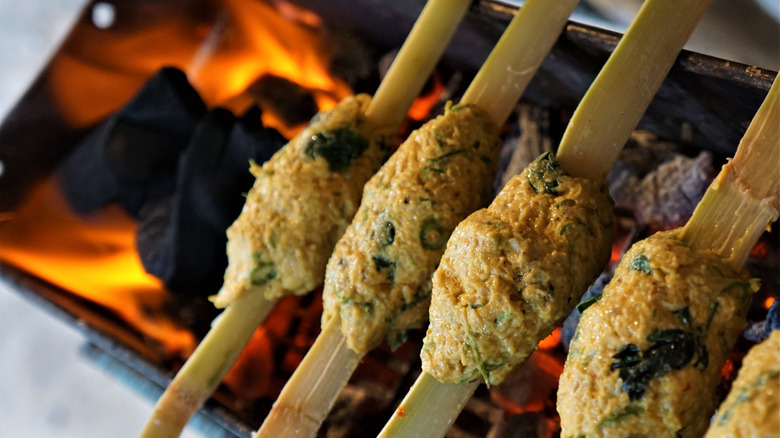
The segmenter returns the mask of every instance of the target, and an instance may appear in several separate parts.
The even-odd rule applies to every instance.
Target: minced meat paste
[[[452,230],[469,213],[487,204],[490,198],[492,181],[496,170],[500,141],[497,127],[486,112],[473,105],[456,105],[411,134],[408,139],[366,185],[360,209],[343,237],[338,243],[328,263],[323,291],[324,307],[323,324],[338,312],[341,319],[341,329],[347,340],[347,345],[356,352],[365,353],[386,339],[392,348],[401,343],[409,329],[422,325],[427,318],[431,287],[430,278],[440,259]]]
[[[304,294],[320,285],[324,279],[325,266],[336,242],[341,236],[357,210],[364,184],[382,164],[389,153],[384,140],[387,132],[378,132],[365,121],[364,113],[370,101],[370,95],[359,95],[345,99],[330,111],[321,113],[297,136],[262,166],[252,164],[250,169],[256,179],[240,215],[227,231],[228,239],[227,252],[229,261],[223,288],[213,300],[216,306],[224,307],[248,287],[264,287],[267,298],[272,299],[291,294]]]
[[[701,437],[707,428],[717,402],[714,392],[723,365],[745,323],[745,315],[754,291],[758,288],[757,281],[751,281],[745,271],[737,272],[718,256],[689,248],[679,237],[679,230],[658,233],[635,244],[623,257],[610,283],[606,286],[600,299],[583,311],[573,339],[560,382],[557,407],[561,418],[562,437]]]
[[[749,438],[776,438],[780,433],[780,331],[776,330],[771,333],[769,338],[751,349],[744,359],[738,374],[727,397],[721,405],[715,418],[710,426],[705,438]]]
[[[460,224],[453,233],[441,262],[433,277],[433,295],[430,311],[430,325],[421,354],[424,370],[441,382],[457,383],[483,377],[488,384],[500,383],[533,352],[539,341],[549,334],[566,317],[609,258],[613,233],[611,200],[603,187],[587,179],[568,176],[551,154],[543,154],[520,174],[512,178],[488,208],[477,211]]]

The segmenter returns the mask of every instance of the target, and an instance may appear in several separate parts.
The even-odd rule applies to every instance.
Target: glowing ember
[[[753,248],[750,253],[750,257],[758,258],[762,258],[767,256],[769,249],[768,243],[764,240],[760,240]]]
[[[549,349],[554,348],[560,344],[561,336],[561,328],[556,328],[552,333],[541,341],[538,345],[540,349]]]

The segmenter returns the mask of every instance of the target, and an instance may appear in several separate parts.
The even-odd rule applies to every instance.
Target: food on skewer
[[[566,366],[560,380],[558,403],[564,436],[702,436],[716,401],[705,390],[717,383],[721,367],[745,324],[744,314],[757,287],[745,273],[733,269],[715,254],[694,251],[681,240],[677,230],[658,233],[632,246],[616,269],[614,279],[605,287],[600,299],[583,312],[571,344]]]
[[[509,182],[488,208],[474,213],[456,227],[434,277],[429,329],[421,352],[424,372],[400,406],[380,436],[443,436],[482,378],[489,384],[501,383],[569,313],[609,257],[612,236],[610,199],[602,185],[606,175],[674,61],[710,1],[648,0],[574,113],[556,156],[543,155]]]
[[[525,3],[508,28],[458,105],[447,107],[445,113],[411,134],[409,138],[368,183],[358,212],[334,251],[328,265],[323,293],[324,304],[323,331],[288,383],[257,436],[313,436],[361,357],[386,339],[392,347],[404,341],[406,331],[419,326],[426,320],[431,288],[430,277],[438,262],[450,233],[466,215],[488,202],[497,165],[500,142],[498,126],[508,117],[526,86],[554,42],[577,0],[558,1],[552,6],[547,0],[532,0]]]
[[[262,166],[253,164],[250,169],[256,180],[248,194],[241,215],[227,230],[229,264],[225,273],[223,287],[212,300],[217,307],[224,307],[251,287],[265,287],[264,294],[270,300],[293,294],[305,294],[319,286],[324,276],[325,265],[336,241],[340,238],[357,209],[363,185],[384,162],[388,154],[387,139],[393,132],[377,129],[366,121],[365,112],[372,98],[363,94],[346,98],[331,110],[320,114],[296,137]],[[309,232],[314,225],[318,232]]]
[[[363,95],[347,98],[330,111],[317,115],[307,127],[261,167],[252,164],[252,173],[257,177],[240,217],[228,231],[228,265],[223,289],[213,299],[217,307],[227,307],[158,401],[152,414],[141,433],[141,437],[177,437],[189,418],[207,399],[224,377],[255,330],[263,321],[279,298],[288,294],[304,294],[321,284],[329,255],[357,209],[363,185],[382,163],[387,154],[386,139],[396,131],[454,33],[470,2],[466,0],[429,0],[373,99]]]
[[[727,397],[720,406],[704,438],[752,437],[763,438],[776,437],[780,429],[780,368],[780,330],[774,330],[766,340],[752,347],[743,360],[742,365]]]
[[[602,184],[587,179],[569,176],[552,156],[546,153],[534,161],[518,176],[512,178],[487,209],[479,210],[459,225],[452,237],[433,280],[436,291],[430,310],[431,323],[422,348],[423,369],[441,382],[457,383],[481,377],[489,384],[501,382],[536,349],[538,342],[550,333],[567,314],[609,259],[613,232],[611,199]]]
[[[342,333],[346,338],[347,346],[358,353],[366,353],[387,339],[392,348],[404,342],[408,330],[419,327],[426,321],[430,294],[430,275],[436,267],[450,233],[465,215],[488,202],[497,165],[500,142],[498,128],[487,112],[472,104],[462,104],[447,108],[444,114],[427,123],[410,137],[366,185],[358,214],[336,246],[329,261],[323,291],[323,326],[332,318],[340,316]]]
[[[750,278],[742,265],[760,235],[780,214],[780,129],[776,122],[780,114],[780,85],[777,80],[745,135],[733,160],[725,165],[684,228],[656,234],[634,245],[624,256],[612,280],[605,288],[600,299],[582,314],[572,342],[558,391],[558,405],[564,437],[629,436],[659,436],[700,437],[706,430],[716,403],[714,392],[723,365],[745,324],[745,317],[754,292],[759,288],[758,281]]]

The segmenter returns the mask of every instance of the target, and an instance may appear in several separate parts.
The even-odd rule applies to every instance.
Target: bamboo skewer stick
[[[257,433],[258,437],[267,436],[292,438],[310,436],[317,431],[332,407],[335,397],[322,397],[321,394],[338,394],[348,381],[363,356],[346,347],[346,338],[340,333],[340,318],[334,317],[327,324],[300,364],[297,369],[312,370],[318,371],[305,373],[296,371],[284,387],[273,408]]]
[[[366,120],[374,126],[401,126],[406,112],[400,112],[397,108],[409,108],[430,75],[453,35],[468,8],[470,1],[464,0],[428,0],[407,38],[409,42],[403,45],[375,94],[366,112]],[[409,90],[418,90],[410,94]]]
[[[198,360],[187,360],[158,401],[152,415],[140,436],[144,437],[178,437],[191,416],[212,394],[229,370],[256,329],[265,319],[277,300],[267,300],[262,290],[251,290],[241,295],[214,321],[212,328],[198,346],[193,356]],[[246,339],[246,342],[223,342],[225,338]]]
[[[210,331],[173,380],[157,403],[140,436],[144,438],[178,437],[191,416],[213,392],[227,373],[256,328],[263,322],[278,300],[265,297],[279,295],[278,282],[271,282],[263,286],[245,290],[215,321]],[[420,92],[426,81],[448,44],[469,5],[470,0],[430,0],[423,10],[412,30],[367,109],[366,116],[373,127],[397,130],[413,101]]]
[[[769,224],[777,220],[780,209],[780,122],[780,81],[775,80],[765,100],[744,135],[733,159],[725,165],[698,205],[689,221],[684,226],[681,238],[696,249],[714,252],[729,262],[732,267],[739,269],[745,262],[749,253]]]
[[[465,93],[461,103],[475,104],[487,112],[499,127],[506,120],[548,52],[579,0],[558,1],[553,4],[545,0],[528,0],[512,20],[486,61]],[[328,323],[277,399],[271,412],[257,433],[257,437],[305,437],[314,435],[364,354],[355,352],[346,345],[346,338],[338,328],[340,318],[334,317]],[[328,380],[328,385],[313,384]]]
[[[606,64],[590,87],[571,119],[559,146],[557,158],[569,174],[587,178],[599,183],[603,182],[618,156],[667,74],[687,39],[710,4],[712,0],[688,0],[682,1],[664,0],[646,2]]]
[[[678,54],[712,0],[648,0],[643,5],[637,16],[578,106],[565,132],[558,150],[557,159],[570,175],[583,177],[602,183],[622,148],[666,76]],[[413,436],[443,437],[450,425],[474,391],[462,388],[465,384],[440,383],[424,372],[402,402],[378,437]],[[438,409],[436,414],[449,420],[437,422],[443,426],[435,430],[429,408],[440,400],[451,400],[462,398],[460,403],[451,402],[449,410]]]

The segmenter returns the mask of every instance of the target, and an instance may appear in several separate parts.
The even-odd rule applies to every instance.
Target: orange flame
[[[16,211],[11,219],[0,223],[1,260],[37,275],[42,279],[69,291],[78,291],[80,295],[111,310],[125,320],[132,322],[148,336],[160,342],[168,354],[189,354],[195,346],[195,340],[191,333],[177,326],[169,318],[150,313],[148,309],[161,308],[166,296],[160,281],[145,272],[138,258],[134,243],[135,223],[117,208],[106,208],[84,220],[76,216],[66,203],[52,178],[38,186],[22,206]]]
[[[416,99],[415,100],[408,113],[409,118],[418,121],[422,121],[426,120],[431,116],[431,112],[440,101],[442,93],[445,91],[445,87],[438,73],[439,72],[434,72],[429,82],[430,84],[430,90]]]
[[[320,110],[329,109],[352,92],[350,88],[342,81],[329,73],[329,58],[322,31],[299,22],[289,21],[277,8],[264,2],[239,0],[225,0],[224,24],[230,31],[212,32],[187,69],[189,77],[207,103],[231,106],[239,106],[251,97],[240,96],[251,84],[264,75],[272,75],[285,78],[311,91]],[[282,131],[285,127],[269,114],[264,116],[264,123]],[[317,22],[307,15],[307,23]]]
[[[143,27],[127,32],[122,30],[98,29],[84,22],[77,26],[50,65],[49,84],[56,104],[66,121],[73,127],[82,128],[92,125],[121,107],[154,72],[165,66],[172,66],[183,70],[208,106],[222,106],[239,113],[254,103],[251,97],[244,94],[248,86],[266,74],[285,78],[310,91],[320,110],[327,109],[351,93],[350,87],[329,73],[329,58],[324,36],[316,16],[305,14],[281,2],[276,7],[265,2],[241,0],[224,0],[216,23],[206,23],[186,14],[159,13],[166,19],[152,19]],[[286,127],[269,111],[264,116],[264,122],[290,136],[300,127]]]

